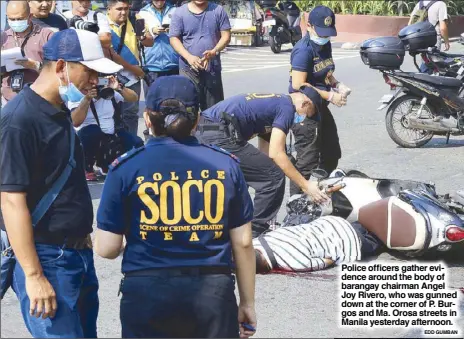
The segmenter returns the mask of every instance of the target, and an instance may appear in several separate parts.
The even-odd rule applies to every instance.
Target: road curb
[[[344,49],[349,50],[356,50],[360,48],[361,42],[332,42],[332,47]],[[456,42],[460,41],[460,37],[454,37],[449,39],[450,42]]]

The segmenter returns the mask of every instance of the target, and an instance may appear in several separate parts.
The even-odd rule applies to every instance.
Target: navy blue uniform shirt
[[[167,137],[150,138],[144,147],[132,151],[120,157],[110,170],[106,179],[97,216],[97,228],[116,234],[125,234],[127,242],[122,262],[122,273],[153,268],[217,266],[231,267],[232,263],[232,256],[229,231],[250,222],[253,217],[253,207],[246,183],[237,161],[231,156],[201,144],[193,136],[181,143]]]
[[[26,192],[28,206],[31,212],[38,202],[63,171],[69,159],[69,140],[70,112],[64,105],[61,111],[26,86],[23,90],[3,107],[1,112],[0,159],[1,192]],[[75,143],[75,156],[76,165],[64,187],[46,214],[36,226],[35,231],[36,235],[40,234],[40,238],[45,238],[49,235],[56,236],[83,237],[92,232],[93,216],[93,209],[91,197],[85,177],[83,152],[80,142],[76,134]],[[1,227],[5,230],[2,218]]]
[[[291,71],[293,70],[307,73],[307,82],[313,86],[322,90],[330,91],[331,86],[328,78],[331,76],[335,69],[335,65],[332,56],[332,48],[330,42],[322,46],[315,43],[310,39],[310,35],[308,34],[296,43],[292,51],[291,56]],[[289,87],[289,92],[292,93],[296,91],[292,86],[292,78],[290,74]]]
[[[259,134],[265,134],[270,133],[273,127],[279,128],[287,135],[292,126],[294,121],[294,115],[296,110],[293,104],[290,96],[279,94],[262,94],[250,93],[233,96],[222,101],[202,112],[202,116],[208,120],[215,122],[221,122],[223,112],[236,116],[239,126],[234,126],[239,129],[243,140],[249,140]]]

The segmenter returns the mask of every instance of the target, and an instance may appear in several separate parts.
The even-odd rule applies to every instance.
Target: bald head
[[[24,20],[30,17],[30,10],[29,5],[27,1],[9,1],[7,5],[7,7],[6,11],[8,19],[13,20]]]

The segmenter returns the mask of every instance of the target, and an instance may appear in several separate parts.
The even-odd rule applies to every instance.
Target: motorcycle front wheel
[[[418,148],[423,146],[429,142],[433,138],[434,132],[408,128],[406,120],[409,117],[416,117],[421,106],[420,98],[412,95],[404,95],[395,100],[389,108],[386,117],[386,129],[391,139],[400,146],[406,148]],[[428,119],[432,119],[434,116],[432,107],[427,104],[421,109],[420,118]]]

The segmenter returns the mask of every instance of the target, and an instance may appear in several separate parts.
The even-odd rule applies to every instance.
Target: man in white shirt
[[[120,139],[120,143],[125,152],[134,147],[139,147],[143,145],[143,140],[135,135],[125,131],[120,115],[122,102],[134,102],[138,100],[138,96],[134,91],[119,84],[116,78],[112,76],[108,78],[109,82],[104,91],[100,90],[99,94],[96,89],[89,91],[85,97],[79,102],[68,102],[68,107],[71,111],[73,124],[81,141],[84,153],[86,177],[88,181],[96,181],[97,177],[93,169],[95,163],[99,157],[107,149],[100,149],[102,140],[106,137],[116,135]],[[107,97],[108,89],[114,89],[108,93],[115,95]],[[102,173],[106,172],[106,168],[102,168]],[[115,159],[107,159],[110,162]]]
[[[438,37],[436,46],[440,51],[441,47],[441,38],[443,38],[445,45],[444,51],[448,51],[450,48],[449,36],[448,31],[448,19],[447,6],[444,1],[428,0],[422,0],[417,3],[412,12],[409,24],[412,22],[414,17],[417,13],[419,9],[430,5],[428,9],[428,21],[433,25],[434,25],[437,32]]]
[[[90,10],[91,6],[91,1],[87,0],[80,0],[78,1],[72,1],[72,10],[64,12],[63,15],[66,19],[71,20],[75,16],[81,17],[84,21],[88,22],[97,23],[99,29],[98,33],[103,49],[107,49],[111,47],[111,31],[108,20],[104,14],[100,13],[95,14],[95,11]]]
[[[265,233],[253,240],[256,257],[256,269],[258,274],[265,274],[271,271],[304,272],[322,270],[331,266],[360,260],[377,252],[382,246],[380,240],[374,235],[366,230],[358,223],[351,223],[341,217],[325,216],[306,224],[284,227]]]

